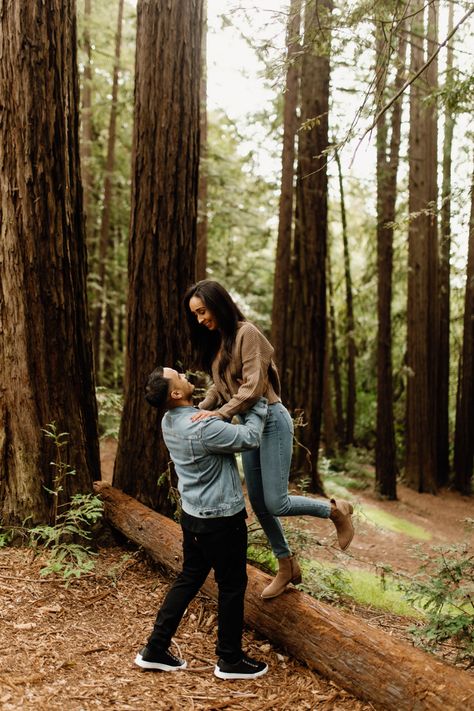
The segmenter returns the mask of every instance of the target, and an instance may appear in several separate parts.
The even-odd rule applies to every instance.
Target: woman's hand
[[[210,417],[214,417],[222,419],[224,418],[216,411],[202,410],[200,410],[200,411],[192,416],[191,419],[194,422],[202,420]]]

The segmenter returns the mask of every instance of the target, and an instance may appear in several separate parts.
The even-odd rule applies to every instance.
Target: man
[[[157,616],[153,630],[146,645],[136,657],[135,663],[143,669],[173,671],[186,668],[186,663],[169,652],[171,640],[186,609],[201,587],[212,568],[218,587],[218,629],[216,651],[218,658],[213,674],[222,679],[253,679],[267,673],[268,665],[245,656],[241,648],[244,611],[244,597],[247,584],[246,561],[247,541],[246,510],[237,466],[234,453],[259,446],[267,412],[267,401],[262,398],[242,417],[243,423],[236,426],[216,417],[195,422],[191,419],[196,410],[192,402],[193,384],[175,370],[160,367],[151,372],[146,385],[146,400],[156,408],[168,408],[162,420],[163,436],[176,469],[182,509],[181,523],[183,535],[183,565],[181,573],[168,592]]]

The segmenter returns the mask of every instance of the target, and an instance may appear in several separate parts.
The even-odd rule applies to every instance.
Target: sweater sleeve
[[[215,412],[226,418],[230,418],[239,413],[247,411],[261,397],[265,395],[268,385],[268,372],[274,348],[254,325],[247,322],[242,330],[242,336],[239,344],[242,360],[242,372],[239,378],[240,385],[238,390],[233,397]]]
[[[207,391],[203,400],[199,404],[200,409],[210,410],[214,410],[217,406],[220,399],[216,386],[213,384]]]

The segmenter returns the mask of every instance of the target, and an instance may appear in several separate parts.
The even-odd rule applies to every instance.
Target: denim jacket
[[[162,428],[164,440],[175,466],[178,477],[178,485],[183,510],[193,516],[203,518],[213,518],[231,516],[242,510],[245,505],[238,469],[234,453],[259,447],[267,413],[267,400],[261,397],[252,408],[240,415],[242,423],[235,425],[214,417],[195,422],[191,422],[191,417],[198,409],[191,406],[180,406],[166,412],[162,420]]]

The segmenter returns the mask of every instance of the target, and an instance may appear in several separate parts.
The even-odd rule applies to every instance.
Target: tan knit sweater
[[[200,409],[214,410],[225,418],[231,418],[236,414],[247,410],[262,396],[268,399],[269,404],[280,402],[280,383],[277,369],[272,359],[274,350],[272,346],[255,325],[249,322],[239,322],[233,348],[231,360],[222,379],[218,369],[219,360],[217,356],[212,365],[213,384],[206,394],[205,398],[199,405]]]

